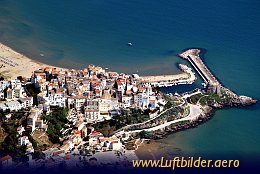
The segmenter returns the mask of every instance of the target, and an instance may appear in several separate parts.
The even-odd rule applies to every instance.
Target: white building
[[[25,97],[26,96],[24,92],[24,88],[20,86],[16,86],[18,87],[15,87],[13,91],[14,91],[14,97],[16,98]]]
[[[110,110],[116,109],[119,108],[118,100],[109,98],[110,99],[101,98],[99,104],[99,109],[100,113],[106,113],[108,115]]]
[[[33,97],[28,97],[26,98],[19,98],[18,100],[22,106],[20,107],[24,108],[28,108],[33,106]]]
[[[124,96],[123,95],[122,100],[121,106],[124,108],[129,108],[131,106],[131,102],[132,96]]]
[[[30,143],[28,136],[22,136],[24,137],[19,137],[18,140],[18,144],[19,146],[26,145]]]
[[[6,92],[7,93],[7,97],[6,98],[10,100],[14,99],[15,95],[13,94],[15,94],[13,89],[9,88],[8,88]]]
[[[85,117],[87,121],[92,121],[90,122],[102,120],[103,118],[104,117],[100,115],[100,111],[99,110],[89,109],[85,109]]]
[[[42,114],[43,112],[43,108],[35,108],[31,109],[30,115],[27,118],[27,127],[31,129],[31,132],[33,132],[36,128],[45,129],[47,128],[45,124],[43,124],[42,120],[38,119]],[[41,127],[38,126],[43,126]]]
[[[5,103],[6,102],[0,102],[0,110],[5,111],[9,108],[8,107]]]
[[[85,104],[85,109],[88,110],[99,110],[99,99],[88,99]]]
[[[66,103],[66,98],[63,93],[57,93],[53,94],[48,94],[48,96],[44,96],[42,97],[46,100],[46,104],[53,106],[65,107]]]
[[[72,96],[67,99],[68,101],[68,108],[70,109],[74,108],[77,110],[75,111],[80,111],[84,109],[85,101],[86,103],[87,97],[85,96]]]
[[[9,111],[17,111],[21,109],[22,107],[22,105],[17,101],[9,101],[11,102],[7,102],[5,103],[8,108],[9,109],[11,110]]]
[[[10,86],[10,82],[8,81],[3,81],[5,80],[1,81],[0,82],[0,91],[2,91],[6,89],[6,88]]]

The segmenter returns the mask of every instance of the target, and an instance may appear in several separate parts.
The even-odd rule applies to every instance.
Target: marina
[[[169,87],[178,85],[183,84],[193,84],[196,79],[195,73],[192,70],[192,69],[187,66],[183,64],[179,64],[179,68],[183,71],[183,73],[176,75],[168,75],[150,76],[142,76],[141,78],[146,82],[150,83],[152,87]]]

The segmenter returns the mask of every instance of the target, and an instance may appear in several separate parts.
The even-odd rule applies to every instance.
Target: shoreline
[[[16,79],[17,77],[18,76],[29,77],[33,74],[31,73],[36,70],[45,66],[49,66],[49,65],[36,61],[22,54],[17,52],[13,49],[7,46],[2,43],[0,43],[0,74],[5,77],[3,78],[10,79]]]
[[[27,78],[31,77],[32,73],[36,70],[47,67],[51,67],[61,69],[66,69],[68,68],[63,68],[50,65],[41,62],[33,59],[23,54],[16,51],[12,48],[0,42],[0,76],[4,77],[6,79],[11,80],[15,79],[19,76],[25,77]]]
[[[217,108],[212,108],[214,107],[207,106],[206,111],[204,109],[203,111],[199,118],[193,121],[186,123],[182,125],[174,125],[170,125],[163,128],[165,129],[161,129],[154,132],[154,138],[149,140],[148,139],[149,143],[145,141],[140,145],[139,146],[137,150],[135,150],[135,153],[139,160],[140,159],[152,159],[151,157],[155,156],[159,159],[163,156],[168,155],[170,154],[165,154],[159,151],[158,145],[161,146],[167,146],[165,147],[166,149],[169,145],[172,149],[174,149],[173,153],[177,156],[180,155],[184,155],[181,153],[181,149],[178,148],[173,145],[175,144],[169,144],[165,142],[161,141],[162,140],[175,133],[188,130],[188,129],[199,128],[197,127],[206,123],[212,119],[215,115],[215,112],[219,109],[229,109],[234,107],[232,106],[225,106]],[[234,106],[238,108],[243,108],[252,106],[253,105],[249,105],[243,106],[244,105],[240,105],[238,106]],[[175,151],[176,148],[176,153]]]
[[[141,79],[142,77],[142,79],[151,83],[153,82],[166,81],[172,81],[182,78],[184,79],[189,78],[188,74],[184,72],[180,72],[182,73],[171,75],[156,75],[144,76],[140,76]]]
[[[20,76],[28,78],[31,77],[32,73],[36,70],[38,70],[47,67],[55,68],[63,70],[71,70],[76,68],[68,68],[55,66],[48,64],[44,63],[29,57],[21,53],[20,53],[13,48],[8,46],[2,42],[0,42],[0,76],[4,77],[4,78],[9,80],[18,78],[17,77],[17,75]],[[153,80],[157,82],[158,81],[172,81],[180,79],[187,79],[189,78],[189,74],[181,69],[181,72],[175,74],[171,74],[149,75],[141,75],[140,78],[148,79],[148,81],[152,79],[153,82]],[[160,80],[160,78],[163,78],[163,80]],[[43,57],[44,59],[44,54]]]

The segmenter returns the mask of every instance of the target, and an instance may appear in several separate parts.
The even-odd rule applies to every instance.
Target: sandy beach
[[[15,51],[11,48],[1,43],[0,44],[0,75],[7,79],[16,79],[17,77],[18,76],[29,77],[31,76],[33,71],[43,67],[48,66],[48,65],[35,61]]]
[[[182,154],[181,149],[174,147],[177,146],[173,143],[170,144],[166,142],[163,140],[149,140],[151,141],[147,141],[143,142],[135,152],[138,158],[141,159],[159,159],[162,157],[168,158],[172,158],[174,156]]]
[[[146,81],[152,82],[167,81],[172,81],[182,79],[188,79],[189,77],[190,76],[186,73],[182,72],[180,74],[170,75],[166,75],[150,76],[139,76]]]

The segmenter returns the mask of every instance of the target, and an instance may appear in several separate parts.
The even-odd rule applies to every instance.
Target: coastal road
[[[202,110],[200,106],[198,105],[189,104],[190,110],[190,112],[188,116],[180,119],[175,120],[168,122],[165,123],[151,128],[145,129],[143,129],[130,131],[123,132],[125,131],[118,132],[118,134],[120,133],[124,133],[129,134],[138,133],[144,131],[151,132],[170,126],[172,124],[184,121],[192,121],[197,119],[200,115],[201,113],[202,115]]]
[[[138,126],[146,124],[155,119],[159,117],[169,110],[174,108],[175,107],[170,107],[172,108],[169,108],[165,110],[159,114],[153,117],[154,118],[150,118],[150,119],[145,121],[145,122],[133,124],[125,126],[118,130],[116,134],[120,133],[122,130],[130,128],[132,126]],[[183,102],[180,104],[176,106],[181,106],[185,104],[185,103],[184,99]]]
[[[202,94],[201,90],[197,90],[199,91],[193,92],[194,93],[190,94],[189,93],[184,95],[183,97],[182,95],[182,99],[187,99],[187,98],[197,94]]]

